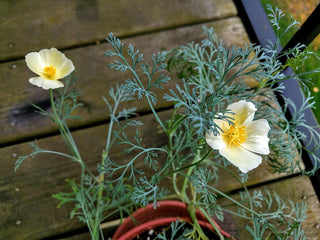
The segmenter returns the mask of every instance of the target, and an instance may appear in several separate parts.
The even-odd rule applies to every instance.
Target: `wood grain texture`
[[[291,204],[287,200],[292,200],[297,203],[301,203],[303,200],[307,205],[307,218],[302,224],[302,228],[305,232],[306,239],[314,240],[318,240],[320,232],[320,224],[319,226],[320,217],[318,213],[320,211],[320,207],[319,202],[311,183],[308,177],[304,176],[298,176],[271,183],[268,183],[262,186],[253,188],[249,191],[252,194],[253,191],[262,191],[266,188],[272,192],[270,193],[276,192],[287,204]],[[238,218],[228,213],[225,213],[223,222],[217,220],[220,226],[226,231],[236,237],[240,240],[245,239],[252,239],[252,237],[244,227],[246,225],[252,226],[250,222],[241,218]],[[67,240],[80,240],[85,239],[85,237],[89,238],[89,234],[81,234],[70,237],[64,239]],[[105,236],[108,237],[112,237],[112,232],[109,228]],[[232,197],[239,200],[239,194],[233,194]],[[273,204],[272,210],[275,210],[275,206]],[[222,204],[226,204],[226,202],[219,202]]]
[[[29,137],[51,133],[57,131],[52,122],[44,117],[34,113],[34,109],[29,104],[34,104],[39,105],[45,108],[50,108],[49,95],[47,91],[34,86],[28,83],[28,79],[34,75],[26,66],[24,60],[20,60],[12,62],[0,64],[0,76],[2,76],[0,83],[0,145],[6,143],[24,139]],[[109,88],[132,76],[127,73],[121,73],[111,70],[106,67],[108,60],[104,54],[109,47],[105,42],[104,44],[89,46],[66,51],[65,54],[73,61],[76,68],[75,74],[78,79],[77,88],[84,93],[80,100],[85,106],[74,114],[82,118],[82,121],[73,122],[69,123],[71,127],[77,127],[99,122],[103,121],[107,119],[106,110],[106,106],[102,99],[102,96],[107,96]],[[143,52],[145,59],[150,59],[152,53],[165,50],[169,50],[180,45],[188,43],[193,41],[197,42],[204,38],[202,31],[203,24],[192,26],[184,27],[167,31],[129,38],[123,40],[126,44],[130,43]],[[241,21],[237,18],[229,18],[224,20],[208,23],[205,25],[214,27],[219,37],[225,41],[227,46],[238,45],[242,45],[249,40]],[[176,80],[172,80],[170,84],[167,84],[161,92],[156,92],[161,95],[176,84]],[[143,112],[148,111],[147,105],[143,102],[139,107],[138,111]],[[159,100],[157,107],[167,107],[168,103],[163,100]]]
[[[94,0],[90,1],[72,0],[68,1],[60,0],[50,3],[40,0],[29,1],[19,0],[14,1],[4,0],[0,4],[0,139],[0,239],[21,240],[35,240],[79,230],[83,231],[85,226],[75,219],[69,219],[69,214],[73,206],[68,204],[56,209],[58,202],[52,198],[52,194],[62,191],[67,191],[65,178],[77,178],[80,168],[75,163],[55,155],[41,155],[33,159],[27,159],[15,174],[14,163],[18,156],[30,153],[31,147],[24,141],[34,138],[40,138],[38,142],[40,147],[63,152],[66,148],[53,123],[48,119],[34,112],[30,104],[37,104],[46,109],[50,109],[48,92],[29,84],[27,80],[34,75],[26,66],[23,58],[26,53],[44,48],[56,47],[62,50],[73,61],[76,68],[75,76],[79,78],[77,87],[85,94],[79,100],[85,105],[75,113],[83,120],[70,122],[72,128],[82,128],[73,133],[83,158],[91,169],[96,169],[106,140],[108,114],[101,96],[106,96],[109,88],[130,77],[127,73],[114,72],[106,67],[108,59],[103,55],[109,48],[104,39],[109,32],[113,32],[127,44],[130,43],[143,52],[145,59],[150,58],[151,54],[158,51],[166,51],[189,42],[198,42],[203,38],[202,29],[204,25],[214,27],[218,35],[228,46],[239,45],[250,42],[240,19],[236,17],[237,12],[232,0],[179,0],[175,1],[139,0],[139,4],[134,0]],[[309,179],[303,176],[282,179],[283,175],[269,173],[267,163],[263,162],[260,167],[250,172],[247,185],[260,190],[265,186],[279,193],[282,198],[297,201],[305,200],[308,204],[308,218],[303,225],[309,239],[317,239],[320,234],[319,219],[320,206]],[[154,121],[145,102],[139,101],[138,110],[143,116],[138,118],[146,123],[141,129],[144,143],[154,146],[166,145],[166,139]],[[215,186],[225,192],[236,191],[241,188],[241,184],[233,180],[229,175],[222,171],[220,175],[221,181]],[[251,239],[242,227],[246,222],[231,217],[225,227],[236,234],[241,239]],[[127,161],[121,153],[123,149],[119,145],[110,156],[117,162]],[[173,81],[158,92],[160,96],[178,82],[174,75]],[[63,238],[73,240],[88,239],[88,233]],[[172,104],[161,100],[157,103],[157,109],[169,108]],[[160,115],[164,120],[170,117],[170,110],[163,110]],[[138,161],[135,167],[144,168],[143,161]],[[132,136],[135,130],[131,129],[127,134]],[[132,101],[128,106],[134,106],[138,102]],[[22,143],[12,145],[17,141]],[[238,171],[232,166],[232,171]],[[256,184],[262,187],[255,188]]]
[[[16,173],[13,170],[15,161],[17,156],[27,154],[31,151],[30,147],[27,143],[23,143],[0,149],[0,161],[3,165],[0,169],[0,233],[4,234],[1,239],[37,239],[78,229],[84,226],[75,220],[70,220],[68,216],[73,205],[66,205],[57,210],[56,208],[58,201],[54,200],[51,195],[60,191],[66,191],[64,178],[76,178],[80,171],[76,163],[67,160],[59,156],[51,155],[40,155],[33,159],[27,159]],[[102,125],[74,132],[74,137],[82,155],[85,160],[91,169],[95,169],[97,164],[101,159],[101,155],[104,148],[108,126]],[[160,127],[156,125],[150,114],[137,119],[144,121],[145,125],[141,128],[142,133],[143,143],[155,147],[165,145],[167,140]],[[268,171],[266,161],[260,167],[250,172],[248,182],[248,186],[262,183],[268,181],[277,179],[282,176],[277,174],[273,174]],[[64,144],[60,135],[39,140],[38,143],[41,148],[57,151],[66,151]],[[223,181],[215,186],[225,192],[229,192],[241,188],[241,185],[226,173],[221,170],[220,179]],[[122,146],[118,146],[114,150],[111,156],[113,160],[119,163],[126,161],[126,157],[121,154],[122,150]],[[168,119],[171,115],[171,109],[160,113],[161,119]],[[136,167],[140,168],[145,168],[143,161],[138,161]],[[128,136],[133,136],[135,132],[135,128],[128,131]],[[164,160],[160,157],[159,161],[160,163]],[[235,172],[236,168],[229,166]],[[148,171],[150,175],[153,172]],[[20,224],[15,224],[20,221]]]
[[[194,0],[174,0],[176,1],[164,0],[160,1],[154,0],[139,0],[139,2],[132,0],[92,0],[88,1],[74,0],[66,1],[62,0],[58,0],[52,3],[40,0],[26,1],[22,0],[14,1],[5,0],[0,3],[0,33],[1,37],[0,48],[0,61],[8,59],[20,58],[30,51],[37,51],[40,49],[54,46],[63,49],[82,45],[91,44],[97,41],[103,40],[108,32],[112,32],[121,37],[140,34],[148,32],[153,32],[165,29],[228,17],[236,15],[236,8],[231,0],[204,0],[200,1]]]
[[[320,206],[318,198],[313,188],[309,178],[306,176],[298,176],[286,179],[285,179],[271,183],[260,186],[249,190],[251,194],[256,190],[262,191],[263,192],[266,187],[272,193],[276,193],[290,206],[289,200],[299,203],[303,202],[307,204],[307,218],[302,224],[302,228],[305,232],[306,237],[311,240],[315,240],[319,239],[320,233],[319,220],[320,222],[320,215],[318,214],[320,210]],[[252,237],[244,227],[246,224],[251,226],[251,223],[244,219],[235,217],[229,214],[226,214],[226,218],[224,222],[219,222],[223,229],[236,236],[239,240],[246,239],[252,239]],[[277,209],[275,201],[273,206],[272,204],[271,210],[275,211]],[[239,200],[239,194],[234,194],[232,197]],[[227,204],[224,200],[223,204]],[[265,209],[261,210],[264,211]]]
[[[0,239],[39,239],[83,227],[83,226],[77,219],[69,220],[69,212],[73,208],[70,204],[57,209],[56,208],[58,201],[52,198],[52,194],[62,191],[69,191],[66,187],[65,178],[76,178],[80,172],[80,167],[75,163],[55,155],[49,155],[43,154],[33,159],[27,159],[16,173],[13,171],[14,161],[17,155],[24,155],[30,153],[31,149],[27,143],[0,149],[0,161],[3,165],[0,170]],[[75,132],[74,136],[83,158],[92,170],[96,169],[97,162],[101,161],[101,155],[104,148],[108,126],[104,125],[97,127]],[[164,144],[164,139],[158,134],[156,138],[152,133],[155,133],[154,121],[148,115],[143,118],[146,122],[144,129],[153,129],[147,137],[145,130],[142,136],[146,142],[155,146]],[[66,148],[60,136],[57,136],[40,140],[37,142],[41,148],[65,152]],[[122,154],[122,146],[117,146],[110,156],[120,163],[125,160]],[[136,130],[132,129],[127,133],[130,137]],[[143,167],[143,161],[137,165]],[[162,117],[167,117],[167,113]]]

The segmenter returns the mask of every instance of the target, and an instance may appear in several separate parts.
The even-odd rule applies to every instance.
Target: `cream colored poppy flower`
[[[224,131],[215,136],[212,132],[206,133],[206,140],[209,146],[216,150],[219,150],[219,153],[237,167],[244,173],[245,173],[257,167],[262,161],[262,157],[258,154],[266,155],[270,153],[268,142],[269,144],[269,139],[267,136],[270,129],[268,122],[264,119],[261,119],[253,121],[255,111],[257,110],[253,103],[242,100],[228,106],[227,109],[235,114],[226,113],[226,116],[233,118],[233,124],[230,124],[226,121],[215,119],[214,122]]]
[[[67,76],[74,70],[74,66],[71,60],[66,57],[65,55],[55,48],[51,48],[49,49],[43,49],[38,52],[33,52],[29,53],[25,56],[25,60],[27,65],[30,70],[39,75],[39,77],[34,77],[29,79],[29,82],[32,84],[47,90],[48,89],[53,89],[57,88],[64,87],[64,84],[58,80]]]

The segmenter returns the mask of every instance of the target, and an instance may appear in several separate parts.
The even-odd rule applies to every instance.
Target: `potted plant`
[[[70,153],[62,153],[45,150],[33,143],[34,150],[32,154],[19,157],[16,163],[16,170],[26,157],[32,157],[43,152],[58,154],[81,165],[80,181],[68,180],[72,192],[54,194],[62,203],[75,201],[75,207],[71,214],[87,224],[92,239],[104,239],[101,228],[101,223],[116,214],[122,218],[128,216],[121,227],[128,231],[130,224],[145,224],[144,220],[139,217],[139,212],[147,210],[153,212],[164,210],[166,214],[174,212],[183,205],[183,214],[176,214],[157,235],[157,239],[212,239],[205,228],[212,229],[218,239],[235,238],[221,229],[213,217],[223,221],[226,212],[251,220],[251,224],[244,227],[251,235],[253,239],[261,239],[267,235],[278,239],[299,238],[304,236],[300,226],[305,217],[305,206],[301,204],[291,204],[289,211],[287,204],[270,191],[249,193],[245,184],[248,175],[252,169],[259,167],[262,161],[268,161],[274,171],[285,172],[294,171],[300,166],[292,149],[297,149],[297,154],[301,153],[303,147],[298,142],[304,137],[297,129],[302,122],[299,108],[296,116],[289,122],[285,116],[285,109],[294,103],[285,98],[285,106],[280,106],[275,95],[282,92],[281,82],[286,77],[281,73],[285,67],[277,59],[277,44],[270,44],[270,48],[266,49],[250,44],[244,47],[225,48],[212,29],[204,28],[207,38],[200,43],[193,43],[179,47],[168,53],[162,52],[153,55],[151,61],[144,61],[142,53],[131,45],[127,47],[110,32],[107,41],[113,48],[105,53],[113,61],[108,65],[113,70],[130,72],[132,77],[122,82],[109,91],[109,98],[104,98],[110,115],[106,145],[96,172],[88,168],[81,156],[67,124],[68,119],[72,117],[72,111],[81,105],[76,101],[80,93],[73,87],[75,82],[71,76],[66,78],[65,84],[59,80],[69,75],[75,68],[71,60],[55,48],[47,49],[27,54],[26,61],[29,68],[40,76],[29,79],[30,83],[49,91],[52,109],[48,112],[36,106],[38,111],[50,117],[59,127],[61,135],[69,148]],[[135,117],[135,107],[127,107],[138,101],[145,101],[154,117],[155,127],[167,141],[162,145],[150,146],[144,142],[141,134],[144,124]],[[179,83],[162,97],[174,106],[170,117],[163,118],[155,106],[159,97],[156,92],[171,80],[165,73],[165,69],[179,77]],[[217,176],[220,171],[226,172],[243,186],[240,200],[236,200],[222,190],[215,187],[215,182],[224,181]],[[285,53],[292,58],[291,64],[309,53],[301,53],[298,47]],[[124,156],[122,162],[113,161],[114,146],[121,146]],[[272,11],[274,19],[273,24],[278,24],[282,16],[277,9]],[[172,200],[178,200],[179,204],[169,210],[164,206]],[[304,127],[313,134],[317,142],[319,138],[309,125]],[[245,83],[248,78],[253,79],[255,86],[249,86]],[[125,131],[134,128],[135,136],[129,136]],[[270,207],[274,200],[278,205],[273,212]],[[121,239],[121,234],[117,232],[112,239]],[[228,206],[224,206],[218,198],[228,202]],[[238,173],[231,172],[229,168],[238,168]],[[143,168],[136,164],[143,162]],[[142,213],[142,217],[152,214]],[[132,213],[139,208],[138,213]],[[304,104],[302,108],[310,105]]]
[[[157,237],[158,233],[165,234],[163,230],[171,228],[175,230],[170,232],[170,236],[172,240],[182,236],[187,235],[187,231],[190,231],[183,225],[192,223],[186,204],[180,201],[165,200],[158,202],[158,207],[155,209],[152,203],[144,207],[139,209],[133,213],[131,217],[126,218],[125,220],[115,232],[112,238],[122,240],[134,239],[138,236],[142,239],[151,238],[151,236]],[[215,229],[218,229],[221,235],[229,239],[232,239],[230,234],[221,229],[214,219],[208,220],[200,211],[196,211],[196,217],[200,227],[206,230],[209,235],[210,239],[219,239]],[[158,232],[154,231],[158,228]],[[145,236],[141,236],[141,234],[145,234]],[[185,227],[182,232],[182,227]]]

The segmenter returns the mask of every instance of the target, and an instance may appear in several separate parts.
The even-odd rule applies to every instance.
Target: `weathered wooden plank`
[[[72,237],[66,237],[58,239],[60,240],[89,240],[91,236],[90,235],[89,233],[82,233],[84,234],[79,234],[71,236]]]
[[[56,209],[58,201],[54,200],[51,195],[57,192],[66,190],[65,178],[74,178],[79,174],[80,169],[75,163],[53,155],[52,156],[44,155],[31,159],[26,160],[18,171],[14,173],[13,168],[16,155],[23,155],[30,152],[30,147],[26,144],[21,144],[1,149],[0,158],[3,165],[0,170],[0,233],[0,239],[39,239],[67,231],[76,229],[83,226],[75,220],[69,220],[69,212],[72,208],[71,205]],[[80,131],[75,133],[75,140],[78,144],[80,151],[90,167],[95,170],[97,164],[100,160],[106,139],[107,126],[103,125],[98,127]],[[44,139],[38,141],[40,147],[47,148],[58,151],[66,151],[65,147],[60,136]],[[163,144],[164,139],[159,136],[156,138],[150,134],[149,136],[142,134],[151,145]],[[149,116],[145,116],[146,124],[144,128],[154,130],[154,123]],[[122,162],[121,145],[114,152],[111,156]]]
[[[93,43],[100,40],[104,39],[106,33],[113,32],[120,36],[126,36],[172,28],[183,25],[187,25],[236,15],[236,8],[231,0],[205,0],[201,1],[193,0],[178,0],[174,1],[166,0],[159,1],[155,0],[141,0],[137,1],[133,0],[126,1],[120,0],[96,0],[84,1],[78,0],[66,1],[60,0],[50,3],[40,0],[26,1],[21,0],[17,1],[1,1],[0,8],[0,33],[1,37],[0,48],[0,61],[15,58],[22,57],[28,52],[50,47],[65,48]]]
[[[262,191],[266,188],[271,191],[271,193],[275,192],[289,205],[288,199],[300,204],[303,200],[307,205],[307,218],[302,224],[302,228],[305,232],[306,239],[314,240],[318,240],[320,233],[320,224],[319,226],[320,216],[319,217],[320,206],[319,201],[316,195],[309,178],[305,176],[299,176],[283,180],[269,184],[256,188],[251,189],[249,192],[251,193],[256,190]],[[239,218],[235,217],[231,214],[225,213],[223,223],[217,220],[222,228],[229,233],[237,237],[237,239],[252,239],[252,236],[245,230],[244,226],[252,224],[246,220]],[[80,240],[85,239],[85,237],[89,238],[89,234],[82,234],[69,237],[64,240]],[[105,236],[110,237],[112,233],[113,228],[108,228],[108,231]],[[239,199],[239,194],[235,194],[231,196],[236,199]],[[220,200],[220,204],[227,204],[225,203]],[[271,209],[275,210],[274,207]]]
[[[28,83],[28,78],[35,75],[26,67],[24,60],[19,60],[13,62],[0,64],[0,75],[2,79],[0,82],[0,145],[6,143],[22,139],[55,131],[53,124],[45,118],[34,113],[34,109],[29,105],[32,103],[37,104],[45,108],[50,108],[48,91],[33,86]],[[100,97],[106,96],[110,87],[129,77],[124,73],[114,72],[106,67],[107,59],[104,55],[107,49],[107,44],[102,44],[65,51],[66,55],[73,60],[76,68],[75,74],[79,79],[77,86],[84,94],[79,100],[84,103],[84,107],[76,113],[83,120],[71,123],[71,127],[82,126],[107,119],[106,112],[106,106]],[[160,50],[169,50],[180,45],[193,41],[199,41],[204,37],[201,24],[187,27],[125,39],[125,43],[131,43],[138,48],[144,53],[145,59],[149,58],[151,54]],[[220,38],[224,40],[228,46],[235,45],[243,45],[248,39],[241,21],[237,18],[230,18],[223,20],[206,24],[208,26],[213,26]],[[140,107],[138,111],[147,111],[146,104],[139,104]],[[162,100],[158,102],[158,107],[163,107],[169,104]],[[167,85],[162,93],[166,91],[176,83],[173,80],[172,83]]]
[[[30,153],[30,148],[27,143],[23,143],[7,147],[0,149],[0,160],[1,164],[0,173],[0,239],[26,239],[31,240],[50,236],[84,227],[75,220],[69,220],[68,214],[72,208],[71,204],[64,206],[59,209],[56,209],[58,202],[51,197],[51,195],[60,191],[66,191],[64,178],[73,178],[77,176],[80,170],[75,163],[54,155],[40,155],[34,159],[27,159],[15,174],[13,170],[15,161],[17,156]],[[74,132],[74,138],[78,145],[83,158],[93,170],[96,168],[96,164],[100,161],[106,138],[107,125],[103,125]],[[166,143],[166,137],[160,133],[160,127],[156,128],[150,115],[138,118],[146,124],[141,128],[142,134],[143,142],[151,146],[161,146]],[[279,174],[271,174],[267,169],[265,161],[260,167],[250,172],[249,176],[248,185],[265,182],[266,181],[279,178]],[[59,151],[66,151],[60,135],[39,140],[38,142],[39,146],[45,149]],[[227,192],[238,189],[242,186],[222,170],[219,178],[223,179],[222,184],[217,185],[222,191]],[[125,159],[121,154],[121,145],[113,151],[112,158],[117,162],[125,161]],[[168,119],[172,111],[169,110],[161,113],[162,119]],[[128,132],[128,136],[133,136],[136,130],[132,129]],[[144,165],[142,161],[137,163],[137,167],[143,168]],[[233,170],[237,170],[233,167],[229,168]]]
[[[296,202],[301,203],[302,201],[307,204],[307,218],[302,224],[302,228],[305,232],[307,239],[314,240],[318,240],[320,235],[320,214],[319,216],[320,207],[319,200],[314,190],[309,178],[306,176],[299,176],[290,178],[261,186],[256,188],[250,189],[251,195],[254,190],[259,190],[263,192],[266,187],[271,193],[275,192],[290,206],[289,200]],[[234,234],[238,239],[252,239],[252,236],[243,228],[247,224],[251,225],[252,224],[247,222],[248,220],[241,219],[233,216],[227,213],[225,222],[220,223],[223,228],[230,233]],[[239,199],[239,195],[237,194],[233,196],[235,199]],[[275,205],[271,209],[276,210]]]

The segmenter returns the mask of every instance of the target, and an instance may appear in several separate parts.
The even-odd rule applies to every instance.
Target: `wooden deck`
[[[99,161],[105,141],[108,118],[106,114],[106,106],[101,97],[107,95],[108,89],[122,79],[126,79],[126,75],[109,70],[106,66],[106,58],[104,54],[108,48],[105,37],[110,31],[127,43],[131,43],[142,51],[146,57],[159,50],[168,50],[179,45],[202,39],[202,25],[213,26],[220,37],[230,46],[234,44],[241,45],[249,41],[242,22],[237,16],[237,10],[231,0],[178,0],[174,1],[164,0],[160,1],[152,0],[111,0],[105,1],[101,0],[45,1],[41,0],[21,1],[0,1],[0,132],[0,240],[66,239],[71,240],[89,239],[87,234],[72,234],[84,230],[84,226],[75,219],[68,219],[72,205],[66,205],[57,210],[58,201],[52,199],[52,194],[62,191],[66,188],[64,179],[76,177],[79,170],[75,164],[58,157],[42,155],[36,158],[26,160],[18,171],[14,173],[14,163],[18,155],[27,155],[31,150],[28,142],[37,137],[40,146],[48,149],[63,150],[64,146],[56,128],[50,120],[34,112],[30,104],[37,104],[47,109],[50,105],[48,92],[29,84],[28,80],[33,74],[27,69],[24,59],[25,54],[45,48],[55,47],[61,50],[73,61],[76,68],[75,74],[79,79],[77,87],[84,93],[80,100],[85,105],[76,114],[83,119],[70,123],[83,157],[93,169]],[[269,173],[264,164],[249,174],[248,184],[252,190],[265,187],[276,191],[282,198],[297,201],[306,201],[308,205],[308,218],[303,225],[308,239],[320,239],[320,204],[308,178],[304,176],[287,176]],[[150,119],[143,133],[146,140],[160,145],[166,140],[153,135],[155,130],[148,131],[153,124],[146,105],[141,103],[137,112],[144,113],[141,118]],[[241,223],[231,219],[234,223],[224,227],[241,239],[249,239]],[[222,187],[226,192],[240,189],[239,185],[226,178]],[[159,101],[157,109],[168,109],[169,105],[164,101]],[[160,117],[166,118],[171,110],[163,110]],[[168,85],[163,93],[173,86]]]

